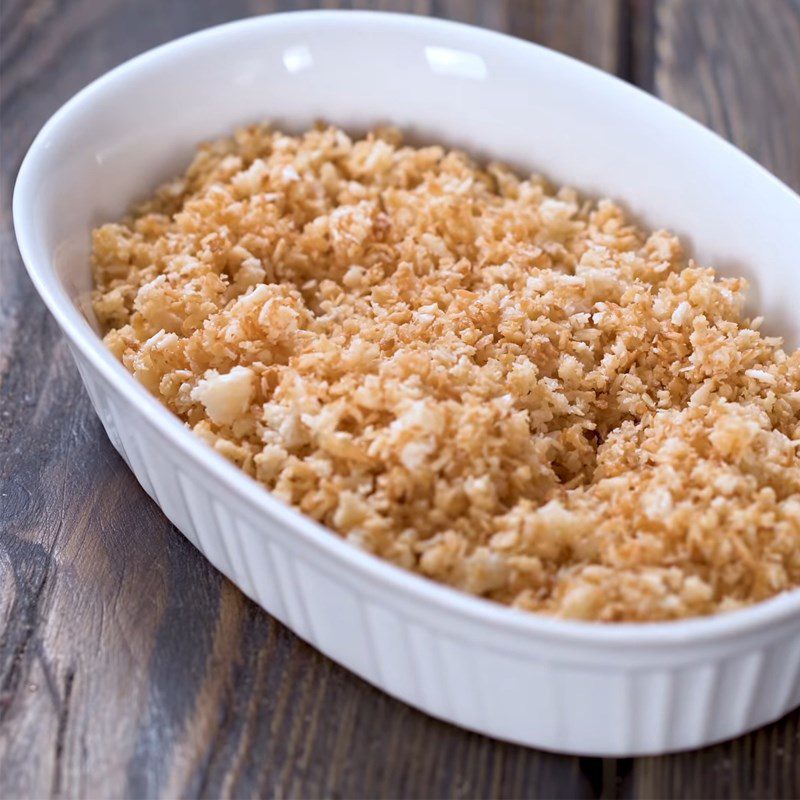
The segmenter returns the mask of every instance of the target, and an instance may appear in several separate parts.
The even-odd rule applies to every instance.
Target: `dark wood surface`
[[[563,757],[499,743],[427,718],[375,690],[316,653],[247,599],[203,559],[148,499],[105,438],[60,335],[23,272],[11,228],[10,201],[14,176],[35,133],[52,112],[85,83],[131,55],[181,34],[244,15],[319,5],[315,3],[248,0],[2,0],[1,10],[2,110],[0,256],[0,797],[483,797],[800,798],[800,711],[747,737],[700,751],[660,758],[606,760]],[[720,132],[796,188],[800,188],[800,0],[397,0],[354,4],[457,18],[547,44],[641,85]]]

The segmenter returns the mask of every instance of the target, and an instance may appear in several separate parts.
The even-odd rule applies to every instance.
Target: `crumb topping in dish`
[[[254,125],[225,140],[202,146],[185,175],[165,185],[127,219],[94,231],[95,307],[108,346],[134,376],[202,438],[281,498],[364,549],[443,583],[514,606],[558,616],[608,621],[667,620],[739,608],[800,584],[800,350],[790,355],[742,314],[745,280],[723,278],[685,258],[678,240],[666,231],[646,232],[630,223],[615,203],[586,201],[569,188],[553,191],[538,177],[522,179],[501,164],[481,167],[461,152],[404,146],[394,129],[380,129],[356,141],[334,127],[318,127],[296,137]]]

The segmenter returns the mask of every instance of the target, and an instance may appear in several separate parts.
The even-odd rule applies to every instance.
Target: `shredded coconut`
[[[677,238],[664,231],[647,233],[629,222],[614,202],[587,202],[570,189],[551,190],[540,177],[521,178],[500,163],[481,167],[461,152],[404,146],[397,131],[385,128],[355,141],[336,128],[318,127],[296,137],[254,125],[225,140],[202,146],[184,176],[167,184],[128,218],[94,231],[95,309],[109,347],[130,371],[197,434],[286,502],[382,558],[463,590],[532,611],[602,621],[670,619],[733,610],[800,584],[800,353],[788,354],[741,315],[746,284],[742,279],[725,279],[685,258]]]

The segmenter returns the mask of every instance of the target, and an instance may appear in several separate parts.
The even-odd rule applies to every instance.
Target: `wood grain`
[[[241,0],[6,0],[0,5],[2,134],[0,156],[0,613],[0,797],[625,797],[800,797],[800,713],[745,738],[695,753],[658,759],[599,760],[562,757],[502,744],[430,719],[381,694],[310,649],[246,598],[206,563],[145,495],[107,441],[89,404],[63,341],[24,274],[11,232],[11,182],[36,130],[59,105],[91,79],[135,53],[181,34],[246,14],[324,6],[370,7],[451,17],[542,42],[642,85],[722,132],[795,186],[800,186],[800,79],[800,14],[797,0],[405,0],[349,3]]]

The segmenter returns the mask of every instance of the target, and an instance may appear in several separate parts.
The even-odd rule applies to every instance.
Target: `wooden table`
[[[800,797],[800,711],[748,737],[697,752],[660,758],[606,760],[562,757],[499,743],[428,718],[379,692],[316,653],[247,599],[204,560],[158,511],[111,448],[85,394],[64,342],[23,272],[11,230],[10,203],[14,175],[33,136],[49,115],[86,82],[136,53],[187,32],[245,15],[311,6],[316,3],[243,0],[4,0],[2,7],[2,258],[0,280],[0,614],[0,796],[555,797]],[[395,0],[362,5],[450,17],[513,33],[571,54],[642,86],[720,132],[793,186],[800,189],[800,0]]]

